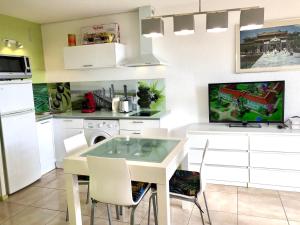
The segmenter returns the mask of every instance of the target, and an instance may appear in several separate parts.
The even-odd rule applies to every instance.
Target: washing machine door
[[[98,143],[106,139],[111,137],[112,136],[105,132],[95,132],[97,133],[92,134],[90,138],[89,143],[90,146]]]

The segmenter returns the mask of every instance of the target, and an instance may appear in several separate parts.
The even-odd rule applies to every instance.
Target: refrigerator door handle
[[[34,109],[30,108],[29,109],[25,109],[20,111],[16,111],[8,112],[2,114],[1,112],[0,117],[7,117],[19,115],[22,115],[34,112]]]

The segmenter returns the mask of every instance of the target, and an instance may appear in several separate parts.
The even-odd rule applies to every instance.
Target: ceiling
[[[48,23],[68,20],[91,17],[96,16],[131,11],[141,6],[147,5],[151,5],[155,8],[166,8],[183,4],[191,4],[198,8],[198,0],[124,0],[0,0],[0,14],[11,16],[39,23]]]

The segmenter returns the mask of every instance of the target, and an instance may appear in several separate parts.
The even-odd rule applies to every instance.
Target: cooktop
[[[139,112],[129,115],[131,116],[135,116],[148,117],[152,116],[160,112],[158,111],[139,111]]]

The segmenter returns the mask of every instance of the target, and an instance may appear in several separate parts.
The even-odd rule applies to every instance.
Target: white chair
[[[92,157],[87,157],[87,160],[90,177],[90,195],[92,200],[91,219],[91,225],[95,224],[94,223],[94,210],[96,202],[101,202],[107,204],[109,223],[111,225],[111,219],[109,207],[108,205],[110,204],[132,208],[131,213],[130,220],[130,224],[133,225],[134,223],[134,213],[136,208],[150,188],[150,184],[141,182],[132,182],[129,168],[125,159],[114,158]]]
[[[208,207],[205,193],[206,183],[206,173],[207,175],[206,166],[206,158],[207,160],[206,154],[208,150],[209,141],[207,140],[202,156],[202,160],[199,172],[195,172],[182,170],[176,170],[169,183],[170,189],[170,198],[174,198],[195,203],[198,208],[200,212],[202,223],[203,225],[205,224],[203,216],[203,211],[198,201],[199,196],[203,195],[204,201],[206,208],[209,224],[212,225],[211,221]],[[156,192],[153,192],[151,197],[156,199]],[[148,225],[149,225],[150,210],[149,209],[148,220]],[[157,224],[157,221],[154,222]]]
[[[163,137],[167,137],[168,135],[168,129],[164,128],[146,128],[142,130],[141,133],[142,136]]]
[[[74,136],[68,138],[64,140],[64,144],[67,156],[79,150],[81,150],[87,148],[88,146],[84,133],[81,133]],[[86,185],[88,186],[86,203],[87,205],[89,201],[89,176],[82,175],[78,175],[78,184],[81,185]],[[66,221],[68,221],[68,210],[67,208]]]

